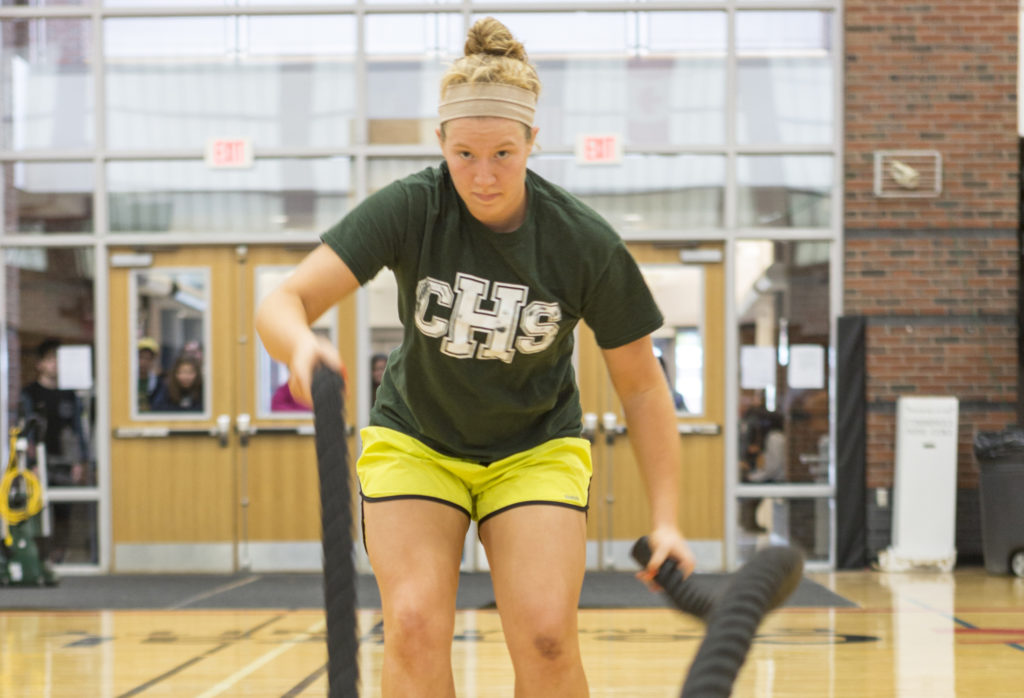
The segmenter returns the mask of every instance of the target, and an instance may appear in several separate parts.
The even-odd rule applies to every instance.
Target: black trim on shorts
[[[410,494],[408,495],[396,495],[380,497],[371,497],[361,493],[362,499],[366,502],[378,502],[408,499],[417,499],[435,502],[446,505],[463,513],[471,519],[472,518],[470,512],[458,505],[447,500],[431,496]]]
[[[479,527],[486,521],[494,516],[512,509],[523,506],[540,505],[548,505],[562,507],[579,511],[587,515],[589,508],[589,503],[586,505],[574,505],[556,501],[546,500],[534,500],[515,503],[494,511],[482,518],[477,522]]]

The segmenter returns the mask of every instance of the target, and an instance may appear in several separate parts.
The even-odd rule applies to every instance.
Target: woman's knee
[[[423,602],[408,602],[398,604],[385,615],[384,636],[385,643],[404,653],[415,653],[450,647],[454,631],[453,619],[438,609],[437,605]]]
[[[548,622],[539,617],[538,622],[531,625],[515,645],[519,649],[509,648],[519,655],[519,659],[535,664],[559,666],[576,662],[579,656],[579,645],[574,623],[563,618],[553,619]]]

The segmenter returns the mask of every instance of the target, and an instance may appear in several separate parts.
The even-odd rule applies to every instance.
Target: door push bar
[[[119,427],[114,430],[114,437],[122,439],[155,439],[173,436],[212,436],[218,438],[222,446],[226,446],[229,432],[230,416],[225,414],[218,416],[216,425],[209,427],[175,427],[157,426],[135,427]]]
[[[218,415],[216,425],[209,427],[175,427],[157,426],[135,427],[120,427],[114,430],[114,437],[122,439],[156,439],[174,436],[212,436],[218,438],[220,445],[225,448],[229,442],[231,419],[228,414]],[[312,423],[289,426],[253,426],[250,414],[243,413],[237,416],[235,430],[238,435],[242,446],[247,446],[250,438],[256,434],[315,436],[314,426]],[[355,435],[355,428],[349,424],[346,428],[346,437]]]
[[[615,413],[607,412],[600,420],[595,413],[586,413],[583,417],[583,423],[582,436],[593,443],[596,438],[600,423],[600,430],[604,432],[609,443],[613,442],[615,437],[627,435],[628,431],[626,424],[617,421]],[[678,423],[677,427],[679,435],[692,435],[713,436],[721,434],[721,426],[715,423],[704,423],[689,422],[685,423]]]

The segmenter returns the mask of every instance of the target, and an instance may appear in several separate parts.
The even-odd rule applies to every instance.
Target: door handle
[[[230,416],[226,414],[221,414],[217,418],[216,434],[218,438],[220,446],[224,448],[228,446],[228,442],[230,431]]]
[[[239,436],[241,446],[244,447],[248,446],[249,440],[250,438],[255,432],[251,424],[251,416],[246,413],[240,413],[236,419],[236,430]]]
[[[625,434],[625,424],[619,426],[616,413],[608,411],[602,415],[602,428],[606,435],[606,442],[609,446],[613,444],[616,436]]]

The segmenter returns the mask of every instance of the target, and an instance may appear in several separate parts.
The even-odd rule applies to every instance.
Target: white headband
[[[511,119],[532,127],[536,108],[537,97],[532,91],[515,86],[496,83],[460,83],[450,86],[446,89],[439,106],[439,114],[441,123],[457,118],[490,116]]]

